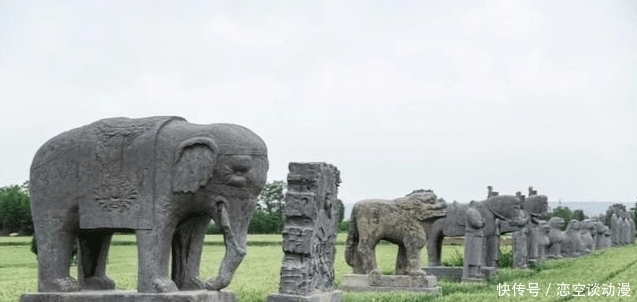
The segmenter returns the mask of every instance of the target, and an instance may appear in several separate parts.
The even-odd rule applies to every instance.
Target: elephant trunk
[[[218,272],[218,276],[209,280],[206,285],[207,289],[212,290],[221,290],[229,285],[236,270],[242,261],[246,254],[247,242],[247,226],[244,227],[243,224],[249,224],[249,218],[244,221],[237,222],[234,228],[232,227],[225,199],[221,198],[217,202],[217,206],[219,213],[221,230],[223,234],[226,247],[226,251]]]

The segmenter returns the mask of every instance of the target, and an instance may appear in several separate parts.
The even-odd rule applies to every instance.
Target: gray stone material
[[[440,279],[441,278],[449,279],[453,281],[460,281],[463,279],[463,275],[464,267],[459,267],[435,266],[437,267],[423,267],[427,274],[430,275],[435,276]],[[492,279],[497,276],[497,269],[494,267],[480,267],[480,272],[484,277],[480,279],[483,281]]]
[[[554,217],[550,218],[548,222],[550,227],[549,234],[549,242],[547,254],[548,258],[558,259],[563,257],[562,254],[562,245],[566,237],[565,233],[562,230],[565,224],[564,218]]]
[[[111,238],[114,232],[124,229],[133,230],[137,236],[138,256],[138,291],[144,293],[172,292],[189,289],[218,290],[227,287],[246,253],[248,223],[256,206],[254,201],[266,183],[268,167],[267,147],[260,137],[244,127],[231,124],[192,124],[179,117],[151,117],[138,119],[120,118],[104,119],[63,133],[49,140],[37,151],[31,167],[30,180],[31,207],[38,250],[38,292],[73,292],[81,289],[104,290],[115,289],[115,284],[106,274],[106,263]],[[211,219],[221,228],[226,244],[226,253],[221,263],[218,276],[207,281],[199,278],[199,268],[205,231]],[[71,253],[77,239],[78,245],[78,281],[69,275]],[[172,252],[172,267],[169,267]]]
[[[340,210],[340,205],[337,201],[338,187],[341,181],[338,169],[330,164],[320,163],[289,163],[288,190],[285,199],[285,218],[283,230],[283,249],[284,255],[280,275],[281,279],[278,293],[270,294],[267,299],[268,302],[296,301],[341,301],[341,291],[334,291],[334,265],[336,250],[335,244],[338,231],[338,214]]]
[[[635,233],[637,230],[635,230],[635,211],[631,210],[629,211],[628,212],[628,224],[630,231],[629,240],[627,241],[631,244],[635,244]]]
[[[441,291],[437,283],[437,278],[434,276],[428,276],[422,275],[418,276],[398,275],[382,275],[374,273],[369,274],[347,274],[342,276],[340,288],[345,291],[352,292],[381,292],[404,291],[415,292],[438,293]]]
[[[616,213],[611,214],[611,223],[610,227],[611,233],[611,240],[612,246],[619,246],[621,243],[621,223],[620,219]]]
[[[442,242],[445,236],[464,236],[466,231],[466,218],[469,205],[455,202],[447,205],[447,211],[446,216],[436,220],[427,234],[428,240],[427,247],[429,262],[429,266],[441,266],[441,259],[440,255],[442,247]],[[483,236],[497,236],[500,234],[495,222],[497,218],[503,223],[507,223],[516,226],[521,222],[519,219],[521,215],[521,201],[516,196],[508,195],[498,195],[479,202],[475,202],[474,206],[478,211],[486,223],[483,230]],[[483,263],[487,263],[485,258]]]
[[[526,223],[525,225],[521,227],[512,234],[513,263],[513,268],[526,268],[528,263],[528,247],[529,229],[528,222],[530,218],[527,212],[523,211]]]
[[[547,258],[548,251],[548,247],[550,243],[549,233],[551,228],[548,222],[544,220],[540,220],[539,223],[539,232],[538,249],[539,255],[538,259],[543,260]]]
[[[289,294],[275,293],[268,296],[267,301],[286,302],[343,302],[342,290],[336,290],[325,293],[317,293],[305,296],[293,295]]]
[[[31,293],[22,295],[20,302],[121,302],[237,302],[234,292],[225,290],[217,291],[207,291],[203,290],[195,291],[185,291],[169,293],[140,293],[133,291],[86,291],[62,293]]]
[[[465,230],[464,258],[463,275],[463,279],[484,279],[485,276],[481,273],[481,268],[483,265],[484,258],[482,254],[484,245],[486,243],[483,232],[486,223],[480,212],[476,207],[478,202],[472,201],[469,206],[466,213]]]
[[[589,219],[585,219],[580,222],[580,236],[582,244],[582,254],[588,254],[595,250],[595,240],[593,234],[595,227],[594,223]]]
[[[346,241],[345,256],[346,261],[353,269],[353,274],[367,274],[377,269],[375,254],[375,246],[381,239],[398,244],[399,248],[396,264],[396,275],[425,275],[421,268],[421,250],[425,245],[427,238],[427,233],[436,219],[445,215],[446,203],[429,190],[417,190],[404,197],[392,200],[373,199],[360,201],[355,204],[352,211],[348,236]]]
[[[565,238],[562,244],[562,255],[566,257],[579,257],[582,253],[582,244],[580,235],[579,230],[580,226],[580,222],[574,219],[569,222],[569,223],[565,231]]]

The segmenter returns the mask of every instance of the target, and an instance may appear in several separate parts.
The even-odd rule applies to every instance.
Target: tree
[[[588,219],[588,216],[584,214],[583,210],[579,209],[578,209],[574,211],[573,212],[572,220],[573,219],[577,219],[575,220],[581,221],[585,219]]]
[[[33,233],[33,225],[30,207],[30,200],[28,190],[28,182],[26,182],[21,185],[13,185],[0,188],[0,233],[13,233],[15,232],[29,235]]]
[[[286,182],[280,180],[267,183],[258,197],[256,209],[249,226],[249,233],[266,234],[280,234],[283,227],[284,201],[287,186]]]
[[[559,206],[555,208],[554,208],[552,212],[546,213],[548,214],[543,217],[543,219],[547,220],[551,218],[552,217],[558,217],[562,218],[565,222],[566,226],[570,220],[575,219],[574,216],[574,212],[567,206]],[[583,211],[582,214],[583,216]]]

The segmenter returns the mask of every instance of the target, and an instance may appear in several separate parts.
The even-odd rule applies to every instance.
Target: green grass
[[[439,280],[443,295],[438,296],[409,293],[344,293],[345,301],[354,302],[370,301],[374,302],[451,301],[491,301],[495,299],[502,299],[506,301],[603,301],[607,300],[632,301],[637,300],[635,290],[631,288],[631,297],[619,298],[617,290],[614,297],[569,297],[563,298],[556,295],[557,283],[573,284],[582,283],[614,284],[627,283],[632,287],[637,286],[637,245],[600,251],[584,257],[547,261],[535,268],[527,270],[499,269],[499,275],[495,280],[481,284],[464,284]],[[267,295],[278,291],[280,268],[283,256],[280,235],[249,235],[248,254],[236,273],[229,289],[237,293],[239,301],[264,301]],[[20,293],[37,291],[37,264],[35,256],[29,251],[31,237],[0,237],[0,301],[18,301]],[[137,251],[134,245],[135,237],[131,235],[115,235],[107,268],[110,277],[115,280],[119,289],[136,289]],[[214,276],[224,253],[222,236],[208,235],[206,241],[202,262],[201,275],[206,278]],[[529,292],[524,292],[524,296],[498,297],[498,285],[506,284],[510,286],[519,283],[526,286],[530,283],[538,283],[540,290],[538,297],[529,296]],[[388,274],[393,272],[397,248],[390,244],[380,244],[377,248],[378,263],[382,272]],[[339,234],[335,267],[336,285],[340,285],[340,276],[352,272],[345,262],[343,254],[346,234]],[[443,262],[454,255],[456,251],[462,252],[463,246],[443,246]],[[423,249],[423,263],[427,263],[426,253]],[[76,267],[71,268],[72,275],[76,276]],[[551,288],[547,296],[545,292],[550,283]]]

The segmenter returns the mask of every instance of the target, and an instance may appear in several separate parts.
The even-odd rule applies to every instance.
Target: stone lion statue
[[[569,257],[577,257],[583,254],[582,242],[580,234],[580,221],[572,219],[567,226],[565,233],[565,238],[562,243],[562,255]]]
[[[399,249],[397,257],[395,275],[426,275],[421,266],[421,250],[426,244],[426,235],[431,225],[437,218],[444,217],[446,213],[446,203],[441,197],[440,199],[430,190],[421,190],[411,192],[404,197],[391,200],[375,199],[363,200],[355,203],[351,214],[350,227],[346,243],[345,256],[347,264],[353,268],[354,274],[378,273],[375,254],[375,247],[380,240],[385,240],[398,245]]]
[[[564,219],[557,217],[551,217],[548,222],[550,229],[548,234],[549,238],[549,244],[547,247],[547,258],[562,258],[561,245],[565,238],[565,235],[562,229],[564,227],[565,223]]]

